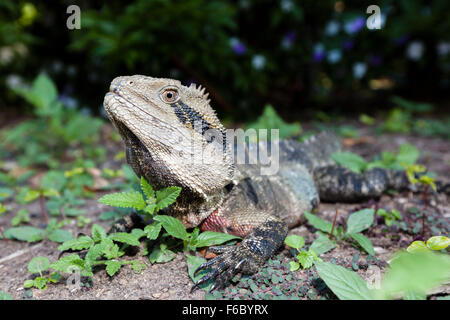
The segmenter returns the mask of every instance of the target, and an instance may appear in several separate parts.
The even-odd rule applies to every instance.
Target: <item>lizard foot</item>
[[[200,271],[209,267],[213,268],[210,272],[195,283],[191,289],[191,292],[200,285],[211,279],[215,280],[209,291],[210,292],[225,285],[230,280],[239,272],[250,273],[257,271],[257,266],[261,264],[261,262],[252,250],[244,242],[236,246],[224,246],[212,247],[206,250],[215,253],[220,254],[220,255],[202,264],[195,270],[194,275]]]

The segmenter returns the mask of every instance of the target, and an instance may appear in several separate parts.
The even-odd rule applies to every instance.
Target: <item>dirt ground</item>
[[[70,291],[63,280],[57,284],[50,284],[46,290],[24,289],[23,282],[31,277],[26,268],[29,262],[34,256],[47,256],[52,262],[58,258],[58,244],[47,240],[32,244],[13,240],[0,241],[0,290],[7,292],[17,299],[178,299],[203,299],[208,298],[231,299],[331,299],[336,298],[311,270],[288,271],[287,264],[295,258],[287,248],[282,248],[278,254],[268,262],[268,266],[256,275],[245,278],[247,284],[240,282],[232,282],[226,290],[222,290],[213,296],[205,296],[205,291],[199,289],[190,294],[192,282],[188,275],[186,261],[183,253],[178,253],[175,259],[167,263],[151,265],[147,258],[139,255],[122,257],[126,259],[137,259],[149,265],[139,274],[134,272],[129,265],[125,266],[113,277],[109,277],[103,269],[96,271],[92,281],[77,290]],[[405,193],[391,195],[384,195],[381,199],[362,204],[320,204],[317,214],[331,222],[337,208],[339,212],[338,223],[344,225],[345,217],[354,210],[369,206],[381,208],[396,209],[402,213],[406,228],[393,227],[387,228],[380,219],[376,219],[375,226],[364,234],[372,240],[376,253],[376,261],[368,261],[365,253],[349,242],[343,242],[335,249],[321,256],[326,261],[334,259],[340,264],[355,270],[364,278],[368,278],[368,265],[377,265],[383,272],[391,254],[401,248],[405,248],[414,240],[420,238],[421,215],[409,210],[415,207],[419,209],[423,207],[422,196]],[[376,137],[366,128],[359,128],[359,136],[369,138],[357,140],[344,140],[348,150],[358,153],[368,159],[384,150],[396,151],[399,145],[406,142],[413,143],[421,152],[420,162],[436,173],[440,180],[450,182],[450,141],[439,138],[428,138],[394,134],[385,134]],[[431,200],[425,238],[439,234],[448,236],[450,228],[450,207],[447,195],[441,195],[437,198]],[[87,216],[107,229],[111,222],[99,221],[98,216],[110,208],[100,204],[96,200],[103,194],[98,194],[96,198],[86,202]],[[304,236],[308,246],[314,239],[313,228],[304,223],[289,232]],[[0,218],[0,226],[4,229],[11,228],[10,222],[19,205],[8,203],[13,209]],[[32,215],[31,224],[36,225],[42,224],[38,202],[26,206]],[[68,228],[75,237],[80,232],[90,234],[91,223],[80,230],[74,221]],[[450,293],[449,286],[438,289],[437,294]],[[257,289],[250,283],[257,284]]]

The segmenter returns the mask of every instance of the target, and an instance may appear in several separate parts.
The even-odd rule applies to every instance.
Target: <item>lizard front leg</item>
[[[249,231],[241,243],[233,247],[229,246],[212,247],[209,250],[220,255],[199,266],[195,273],[206,268],[211,267],[212,271],[195,283],[191,291],[201,284],[211,279],[215,279],[210,291],[222,286],[236,274],[240,272],[250,274],[257,272],[282,244],[288,232],[288,227],[282,220],[275,216],[268,215],[267,213],[261,212],[251,217],[251,224],[255,224],[259,217],[262,221],[250,230],[248,226],[244,229],[240,229],[243,225],[237,226],[237,230],[245,230]],[[237,232],[228,232],[232,234]]]

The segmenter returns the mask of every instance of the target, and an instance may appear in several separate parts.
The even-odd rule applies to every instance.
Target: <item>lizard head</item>
[[[210,105],[208,97],[204,90],[194,85],[184,87],[178,80],[155,78],[139,75],[118,77],[113,80],[104,100],[104,107],[108,116],[121,135],[126,145],[127,160],[138,176],[143,176],[157,187],[165,187],[171,185],[176,185],[182,187],[183,191],[206,199],[230,182],[233,176],[233,164],[227,147],[225,130]]]

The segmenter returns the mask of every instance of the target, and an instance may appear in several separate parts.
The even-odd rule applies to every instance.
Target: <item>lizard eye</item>
[[[162,100],[166,103],[173,103],[177,101],[178,99],[178,92],[174,89],[166,89],[160,95]]]

